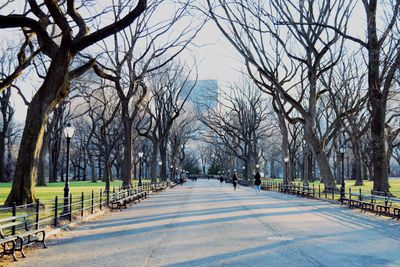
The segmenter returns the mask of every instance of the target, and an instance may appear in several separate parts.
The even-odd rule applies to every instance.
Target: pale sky
[[[237,81],[241,78],[238,72],[243,66],[241,58],[229,43],[225,39],[216,27],[213,22],[209,21],[204,27],[195,40],[195,45],[190,46],[188,51],[183,52],[181,58],[191,60],[195,54],[198,65],[198,69],[199,79],[214,79],[218,80],[220,87],[227,83],[232,83]],[[356,8],[350,23],[351,27],[350,32],[355,35],[364,33],[360,31],[359,25],[365,25],[365,23],[360,23],[361,18],[359,18],[364,16],[362,8]],[[18,95],[14,93],[13,99],[16,109],[15,118],[17,122],[24,122],[26,111],[26,107]],[[23,85],[23,91],[27,93],[27,97],[32,94],[32,88],[29,84],[29,81]],[[4,30],[0,30],[0,37],[3,43],[5,41],[4,34],[8,34]],[[18,0],[19,6],[26,1]],[[353,23],[358,21],[359,23]]]
[[[193,45],[189,46],[188,50],[183,52],[180,57],[184,61],[186,57],[190,62],[195,55],[198,65],[198,71],[199,79],[213,79],[218,80],[219,84],[222,85],[237,80],[238,76],[238,71],[242,66],[240,58],[232,47],[219,32],[215,25],[211,21],[206,24],[201,32],[197,36]],[[26,107],[21,98],[15,93],[12,98],[16,108],[15,120],[22,123],[24,122],[26,113]],[[25,87],[31,87],[26,83],[25,83],[23,92],[27,92],[27,98],[29,99],[31,94],[30,91],[33,90]],[[2,35],[2,31],[0,31],[0,36]]]

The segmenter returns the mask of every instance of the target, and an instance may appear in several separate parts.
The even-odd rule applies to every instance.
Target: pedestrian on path
[[[220,176],[219,181],[220,179],[220,186],[222,187],[223,182],[224,180],[223,176]]]
[[[259,172],[257,171],[254,177],[255,179],[254,183],[255,185],[255,192],[260,192],[261,181],[261,177]]]
[[[236,175],[236,173],[234,173],[232,178],[232,182],[234,190],[236,190],[237,186],[237,183],[238,179]]]

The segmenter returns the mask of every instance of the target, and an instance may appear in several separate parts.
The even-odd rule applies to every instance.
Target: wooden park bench
[[[384,215],[393,217],[393,219],[397,218],[398,220],[400,217],[400,199],[398,198],[392,197],[391,195],[387,195],[385,196],[376,196],[377,200],[381,200],[381,203],[377,204],[376,205],[376,214],[379,215]],[[396,205],[397,203],[397,206],[393,206]]]
[[[393,219],[397,218],[398,221],[400,218],[400,207],[396,207],[394,208],[393,209]],[[399,202],[400,204],[400,199],[397,199]]]
[[[14,216],[6,218],[0,220],[0,235],[2,247],[2,252],[0,252],[0,256],[9,255],[13,256],[14,261],[18,261],[15,254],[16,251],[20,251],[21,255],[25,258],[26,256],[22,248],[35,243],[42,243],[44,248],[48,248],[45,242],[45,229],[40,229],[37,225],[36,229],[31,229],[27,226],[29,225],[27,220],[28,214],[21,214],[23,215]],[[10,234],[5,234],[10,231]]]
[[[368,211],[373,212],[375,211],[375,207],[377,198],[377,196],[373,195],[361,195],[360,205],[360,209],[365,212]]]
[[[314,198],[315,196],[315,188],[313,187],[303,185],[299,188],[298,193],[300,196],[310,198]]]
[[[343,198],[341,201],[341,205],[347,204],[348,208],[361,208],[362,196],[362,194],[360,193],[354,193],[350,191],[349,194],[349,198]]]
[[[146,192],[143,191],[139,192],[133,192],[132,190],[128,189],[127,190],[123,190],[119,192],[113,193],[110,198],[110,204],[111,210],[115,209],[115,208],[120,210],[121,212],[123,207],[127,208],[127,205],[132,203],[137,200],[138,200],[146,195]]]
[[[391,206],[392,206],[391,196],[386,192],[379,191],[375,191],[371,190],[371,194],[375,196],[376,200],[380,202],[376,204],[376,214],[379,215],[390,215]]]

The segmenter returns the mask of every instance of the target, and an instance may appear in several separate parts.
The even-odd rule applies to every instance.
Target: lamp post
[[[342,202],[345,197],[345,185],[344,168],[344,155],[346,151],[346,147],[343,143],[339,148],[339,151],[341,155],[341,177],[342,175],[341,180],[340,197],[340,201]]]
[[[246,179],[245,171],[246,167],[244,166],[242,167],[243,171],[243,181],[247,180]]]
[[[172,176],[173,176],[173,165],[170,165],[170,180],[174,180]]]
[[[138,154],[139,158],[139,179],[138,186],[142,186],[142,162],[143,154],[144,154],[143,152],[139,152]]]
[[[259,170],[259,166],[260,168],[259,164],[256,164],[255,168],[256,166],[256,172],[260,171]]]
[[[70,142],[75,132],[75,129],[69,122],[64,129],[64,134],[66,138],[67,147],[67,151],[66,170],[66,175],[64,191],[64,201],[63,214],[68,214],[69,212],[68,205],[69,199],[69,171],[70,151]]]
[[[288,169],[289,157],[285,157],[284,159],[285,165],[285,175],[284,184],[287,184],[288,182]]]
[[[160,178],[161,180],[161,173],[162,161],[159,161],[158,163],[159,167],[159,172]]]

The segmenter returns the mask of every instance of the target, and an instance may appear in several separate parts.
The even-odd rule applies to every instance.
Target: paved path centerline
[[[230,184],[219,185],[219,181],[211,180],[199,180],[152,195],[148,199],[120,212],[113,212],[64,234],[61,238],[50,241],[48,250],[36,249],[29,252],[26,259],[22,259],[14,266],[257,266],[400,266],[400,223],[345,208],[329,202],[303,198],[272,192],[255,193],[252,188],[240,187],[235,192]]]

